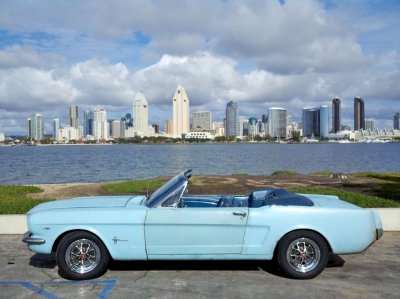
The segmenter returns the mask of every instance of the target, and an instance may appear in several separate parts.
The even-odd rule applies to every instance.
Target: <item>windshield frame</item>
[[[189,178],[182,171],[181,173],[173,177],[169,180],[163,185],[151,194],[146,200],[145,205],[150,208],[157,207],[161,206],[165,200],[166,200],[173,194],[179,191],[181,188],[186,189],[188,182]],[[181,195],[185,192],[181,192]]]

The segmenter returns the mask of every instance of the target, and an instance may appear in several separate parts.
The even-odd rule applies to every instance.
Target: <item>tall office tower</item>
[[[88,136],[94,136],[94,111],[90,110],[84,112],[84,120],[83,133],[85,137]]]
[[[172,122],[173,136],[177,138],[182,138],[182,135],[189,133],[190,129],[189,114],[189,100],[185,90],[182,85],[178,85],[175,93],[173,99],[173,117]]]
[[[55,140],[59,140],[59,136],[60,122],[59,118],[55,118],[53,121],[53,136]]]
[[[319,125],[320,137],[324,138],[328,138],[329,136],[329,109],[327,105],[324,105],[319,108]]]
[[[111,123],[111,137],[114,138],[118,138],[125,137],[125,122],[120,120],[112,120]]]
[[[70,122],[70,126],[79,129],[79,121],[78,106],[74,105],[71,105],[69,110]]]
[[[400,112],[397,112],[394,116],[394,121],[393,128],[397,130],[399,130],[400,128]]]
[[[287,122],[287,110],[282,108],[274,107],[268,109],[268,134],[272,137],[286,138],[286,132],[287,132],[286,128]]]
[[[34,114],[27,120],[28,122],[28,136],[31,140],[35,140],[38,141],[44,138],[44,127],[43,118],[41,114]]]
[[[238,135],[236,136],[247,136],[248,134],[248,117],[243,116],[239,116],[239,120]]]
[[[154,129],[154,133],[156,134],[159,134],[160,132],[160,125],[156,123],[154,123],[150,126]]]
[[[266,114],[262,114],[262,123],[266,124],[268,121],[268,115]]]
[[[335,133],[341,131],[341,110],[340,112],[341,107],[341,103],[340,99],[336,97],[332,101],[332,132]]]
[[[212,129],[212,125],[211,118],[212,120],[212,115],[210,111],[198,111],[192,113],[192,128],[195,129],[211,130]]]
[[[314,137],[320,137],[327,138],[329,134],[329,111],[328,106],[325,105],[320,107],[307,108],[303,108],[302,118],[303,124],[303,136],[307,136],[310,137],[314,134]]]
[[[364,100],[360,97],[355,97],[354,100],[354,131],[359,131],[357,130],[365,129],[365,119],[364,104]]]
[[[302,114],[303,130],[303,136],[311,137],[313,134],[315,138],[320,136],[320,125],[319,127],[320,119],[320,113],[319,108],[313,108],[315,107],[311,108],[303,108]]]
[[[239,120],[237,103],[233,101],[231,101],[227,103],[226,110],[226,116],[225,133],[226,137],[235,136],[240,136],[239,124]]]
[[[134,126],[135,131],[140,135],[146,135],[148,130],[148,104],[146,99],[143,93],[138,92],[135,97],[133,104]]]
[[[109,124],[107,120],[107,114],[105,110],[103,109],[98,110],[100,111],[94,111],[93,128],[93,136],[94,136],[96,140],[104,140],[108,139],[109,135]]]

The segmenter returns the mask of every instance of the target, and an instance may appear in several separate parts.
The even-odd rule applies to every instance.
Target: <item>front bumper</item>
[[[31,234],[28,230],[24,235],[22,241],[23,242],[28,244],[29,245],[41,245],[45,243],[45,240],[41,238],[33,238],[32,239]]]

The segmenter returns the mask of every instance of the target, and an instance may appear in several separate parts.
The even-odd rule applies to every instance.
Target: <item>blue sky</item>
[[[238,102],[240,115],[261,117],[268,107],[277,106],[286,108],[296,121],[301,121],[301,108],[308,106],[330,105],[333,97],[338,96],[342,101],[342,121],[352,127],[353,99],[357,95],[365,98],[367,118],[375,119],[380,128],[391,128],[394,113],[400,110],[400,1],[390,0],[382,1],[297,0],[275,1],[217,1],[213,0],[195,1],[26,1],[0,0],[0,131],[9,134],[26,134],[26,118],[33,113],[43,113],[49,133],[52,118],[61,118],[62,123],[67,124],[68,106],[76,103],[82,110],[90,108],[106,108],[109,118],[119,118],[132,110],[132,102],[137,92],[144,92],[150,106],[150,121],[162,123],[172,116],[171,102],[176,86],[182,83],[188,94],[192,111],[203,109],[212,110],[214,121],[222,121],[226,103],[232,99]]]

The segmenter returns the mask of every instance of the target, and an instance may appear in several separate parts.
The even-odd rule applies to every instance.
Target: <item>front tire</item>
[[[286,275],[292,278],[299,279],[310,279],[315,277],[321,273],[327,265],[329,256],[329,249],[325,239],[315,232],[302,230],[289,233],[282,238],[278,246],[277,256],[278,264]]]
[[[56,254],[56,258],[59,269],[60,275],[66,278],[74,280],[82,280],[95,278],[103,274],[107,267],[109,260],[109,254],[106,248],[100,239],[92,234],[87,232],[80,231],[78,232],[72,232],[63,237],[58,246]]]

